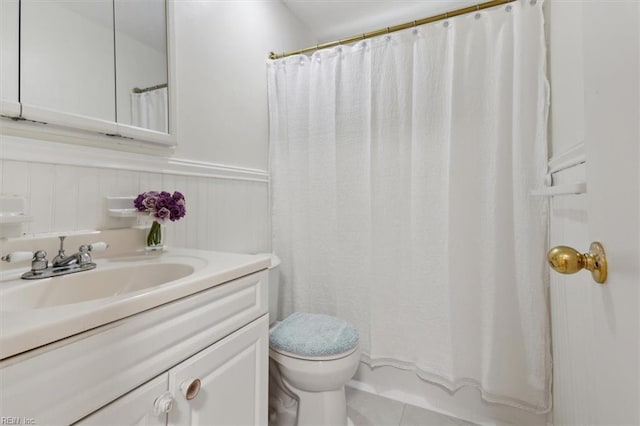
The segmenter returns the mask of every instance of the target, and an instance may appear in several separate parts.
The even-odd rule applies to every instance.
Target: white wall
[[[584,144],[584,81],[583,36],[582,14],[583,8],[582,2],[564,1],[546,3],[547,14],[549,53],[549,76],[552,87],[551,99],[550,130],[550,141],[549,152],[550,158],[563,154],[576,146]]]
[[[105,215],[104,197],[134,195],[147,190],[179,190],[186,195],[188,213],[185,219],[167,226],[170,243],[188,247],[247,252],[270,250],[268,195],[268,127],[265,62],[271,49],[291,49],[314,42],[302,26],[279,1],[198,1],[176,0],[175,10],[178,116],[178,147],[174,154],[161,157],[110,150],[57,143],[74,140],[76,136],[65,138],[49,136],[46,126],[36,126],[0,119],[0,177],[0,192],[27,196],[27,213],[35,219],[24,228],[27,233],[56,232],[96,228],[114,228],[128,225]]]
[[[65,231],[118,228],[137,225],[135,220],[108,217],[105,196],[129,196],[153,189],[178,190],[184,194],[187,202],[187,214],[183,220],[165,225],[169,245],[175,246],[237,252],[263,252],[269,249],[269,230],[267,180],[267,174],[248,177],[221,176],[225,171],[194,176],[188,171],[160,163],[156,166],[145,161],[144,156],[129,154],[126,161],[105,150],[89,148],[76,148],[82,152],[67,153],[64,158],[55,154],[56,148],[65,146],[51,142],[45,143],[12,137],[5,142],[4,151],[16,152],[15,144],[27,143],[44,155],[35,154],[44,162],[0,160],[1,189],[3,193],[20,194],[26,197],[26,211],[34,219],[24,226],[26,234]],[[18,158],[20,154],[16,153],[12,158]]]
[[[179,94],[178,101],[178,119],[179,137],[176,157],[199,159],[229,165],[265,170],[268,166],[268,124],[265,62],[271,50],[285,51],[303,47],[315,43],[302,26],[279,1],[197,1],[181,0],[175,4],[176,20],[177,72]]]

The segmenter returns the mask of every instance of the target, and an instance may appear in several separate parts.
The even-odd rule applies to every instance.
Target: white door
[[[267,425],[268,359],[268,315],[264,316],[195,355],[173,368],[169,372],[169,388],[175,399],[174,409],[169,413],[169,425],[182,426],[192,425],[213,426],[226,426]]]
[[[549,2],[552,105],[551,139],[554,164],[586,162],[554,174],[554,186],[586,180],[587,194],[554,197],[551,206],[550,246],[569,245],[583,252],[588,251],[590,241],[600,241],[606,250],[609,266],[608,279],[604,285],[596,284],[585,270],[570,276],[551,273],[551,304],[554,366],[554,395],[553,424],[561,425],[640,425],[640,274],[639,154],[640,133],[640,3],[634,0],[601,2]]]

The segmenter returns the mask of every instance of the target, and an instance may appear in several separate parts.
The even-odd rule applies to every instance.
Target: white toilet
[[[270,393],[281,392],[297,400],[296,426],[320,425],[325,426],[346,426],[353,423],[347,418],[346,408],[345,385],[351,378],[358,367],[360,356],[357,330],[346,322],[331,316],[296,312],[280,322],[276,322],[278,310],[279,274],[279,259],[272,254],[269,272],[270,356]],[[284,424],[273,417],[278,410],[270,407],[270,420],[278,425]],[[274,401],[270,396],[270,405]]]

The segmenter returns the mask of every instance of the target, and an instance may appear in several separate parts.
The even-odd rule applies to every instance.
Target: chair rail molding
[[[0,160],[4,160],[87,167],[158,173],[176,175],[225,179],[269,183],[269,175],[267,171],[186,159],[114,150],[95,147],[46,141],[17,136],[1,134],[2,143],[0,150]]]

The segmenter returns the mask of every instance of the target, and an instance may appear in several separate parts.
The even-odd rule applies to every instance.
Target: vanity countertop
[[[29,304],[24,306],[12,301],[19,300],[12,296],[18,292],[29,294],[29,286],[51,287],[63,282],[66,276],[36,280],[24,280],[19,278],[26,268],[3,270],[0,285],[0,360],[86,331],[219,285],[235,279],[268,268],[270,261],[268,256],[173,248],[168,248],[159,254],[134,252],[130,255],[120,252],[114,257],[96,258],[97,269],[69,275],[75,280],[82,278],[82,286],[89,286],[110,276],[110,271],[116,272],[115,276],[124,282],[122,271],[145,270],[153,273],[154,265],[164,265],[157,270],[168,270],[173,266],[188,268],[189,273],[178,279],[137,289],[136,285],[129,283],[128,289],[109,292],[102,291],[99,298],[80,297],[72,303],[43,303],[40,307],[33,296],[23,297]],[[36,299],[51,297],[50,291],[39,290],[30,294],[37,295]],[[136,281],[144,281],[144,274],[137,273]],[[75,289],[83,291],[77,284]]]

